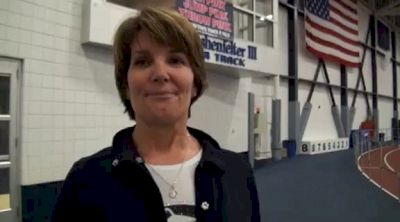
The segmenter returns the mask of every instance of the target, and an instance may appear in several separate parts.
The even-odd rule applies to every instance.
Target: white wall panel
[[[367,106],[366,101],[363,95],[359,93],[357,96],[356,102],[355,105],[355,114],[351,129],[359,129],[359,127],[362,121],[364,121],[367,117]],[[351,105],[352,99],[354,95],[353,92],[349,92],[349,101],[349,105]],[[369,103],[372,108],[372,101],[370,97],[368,97]]]
[[[364,63],[362,70],[363,70],[363,74],[366,86],[366,88],[368,92],[372,92],[372,79],[371,62],[371,53],[368,49],[366,52],[366,55]],[[359,90],[363,89],[362,88],[362,86],[360,82]]]
[[[393,105],[392,100],[388,99],[380,99],[379,102],[378,106],[379,112],[379,128],[382,129],[386,129],[391,128],[391,120],[393,116]]]
[[[201,98],[192,106],[192,115],[189,121],[189,125],[204,130],[214,137],[215,137],[220,144],[228,149],[240,152],[247,151],[247,106],[247,93],[250,92],[251,80],[250,78],[241,78],[243,79],[229,77],[216,73],[209,73],[209,87]]]
[[[393,96],[393,89],[392,85],[393,81],[392,72],[392,65],[390,59],[391,55],[390,57],[388,54],[384,57],[380,55],[377,55],[377,81],[378,93],[384,95],[389,96]]]
[[[311,100],[312,108],[308,123],[303,136],[303,141],[311,140],[330,139],[338,138],[338,136],[335,125],[333,117],[331,110],[332,103],[331,102],[330,96],[325,86],[316,86]],[[299,99],[301,106],[301,111],[306,101],[309,90],[309,86],[305,84],[299,84]],[[333,91],[334,96],[336,104],[340,104],[340,95],[339,91]]]
[[[359,69],[357,68],[348,68],[346,69],[347,73],[348,87],[349,88],[355,89],[354,88],[356,87],[357,79],[359,75]],[[361,84],[361,81],[360,84],[359,89],[362,89],[360,88]]]

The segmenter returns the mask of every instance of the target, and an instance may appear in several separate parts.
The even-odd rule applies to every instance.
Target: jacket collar
[[[188,128],[189,133],[198,140],[203,150],[201,159],[198,165],[202,168],[211,168],[220,171],[224,172],[226,165],[221,157],[223,151],[217,142],[210,136],[204,132],[200,130],[189,127]],[[139,163],[143,163],[143,160],[138,152],[135,144],[133,140],[132,136],[135,126],[123,129],[116,134],[113,139],[112,151],[111,152],[113,156],[114,160],[121,161],[126,161]]]

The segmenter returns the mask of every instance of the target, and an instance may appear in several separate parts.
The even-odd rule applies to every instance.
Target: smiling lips
[[[169,91],[157,91],[155,92],[148,92],[144,95],[147,97],[155,98],[160,99],[168,99],[174,96],[176,96],[176,93]]]

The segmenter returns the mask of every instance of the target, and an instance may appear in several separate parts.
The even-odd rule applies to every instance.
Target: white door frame
[[[5,222],[11,222],[22,221],[21,214],[20,204],[21,200],[20,183],[19,178],[20,180],[20,148],[19,150],[20,143],[18,142],[20,137],[21,124],[20,105],[21,101],[20,96],[21,90],[21,70],[22,64],[20,60],[11,59],[9,58],[0,57],[0,76],[5,76],[10,78],[10,94],[9,115],[0,115],[0,121],[9,121],[9,155],[4,155],[0,156],[0,170],[9,169],[9,173],[10,205],[10,209],[6,209],[0,210],[0,221]]]

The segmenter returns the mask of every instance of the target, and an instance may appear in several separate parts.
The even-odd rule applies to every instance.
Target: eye
[[[169,63],[173,65],[185,65],[187,64],[187,60],[183,57],[185,56],[173,55],[175,56],[171,56],[168,60]]]
[[[140,67],[145,67],[149,66],[150,62],[149,59],[143,58],[135,58],[133,61],[133,66]]]

